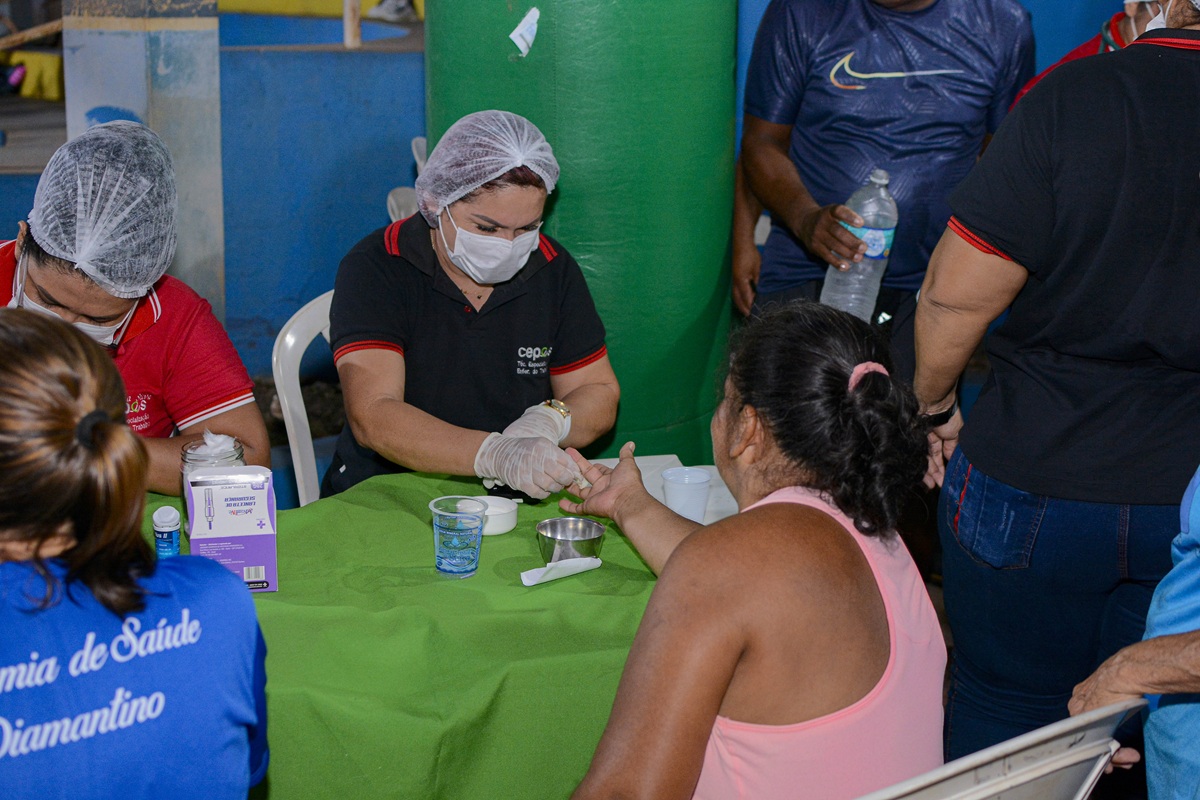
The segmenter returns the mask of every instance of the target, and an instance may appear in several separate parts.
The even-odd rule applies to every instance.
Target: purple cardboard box
[[[262,467],[198,468],[187,475],[184,488],[191,553],[208,557],[224,565],[243,580],[252,592],[278,591],[276,548],[276,510],[271,471]]]

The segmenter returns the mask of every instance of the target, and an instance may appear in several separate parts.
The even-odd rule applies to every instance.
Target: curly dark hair
[[[927,467],[927,428],[918,413],[918,403],[910,387],[881,372],[868,372],[851,392],[848,382],[856,364],[876,362],[891,370],[889,351],[883,339],[865,322],[845,312],[811,302],[799,302],[770,311],[741,328],[732,341],[728,376],[735,395],[726,399],[736,407],[753,406],[777,446],[806,485],[827,495],[853,522],[862,534],[885,537],[893,534],[904,503],[921,482]]]

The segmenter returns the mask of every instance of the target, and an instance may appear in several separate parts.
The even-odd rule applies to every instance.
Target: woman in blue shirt
[[[141,533],[147,483],[147,453],[138,436],[125,425],[125,390],[109,354],[65,322],[17,309],[2,309],[0,317],[0,483],[0,679],[0,784],[24,797],[240,798],[265,775],[267,764],[264,645],[250,594],[239,579],[219,564],[200,557],[176,557],[157,562]]]

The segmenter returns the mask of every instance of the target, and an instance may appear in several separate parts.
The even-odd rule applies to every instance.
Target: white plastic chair
[[[414,187],[400,186],[390,191],[387,197],[387,211],[392,222],[402,220],[412,216],[419,210],[416,193]],[[411,141],[411,149],[414,159],[418,176],[423,171],[427,158],[427,142],[426,137],[414,137]]]
[[[285,323],[275,341],[272,357],[272,370],[280,403],[296,477],[298,500],[301,507],[319,498],[319,479],[312,436],[299,381],[301,360],[310,343],[320,334],[329,341],[329,315],[333,291],[329,290],[303,306]]]
[[[418,210],[418,204],[416,192],[413,187],[401,186],[390,191],[387,197],[387,210],[391,221],[395,222],[413,216]]]
[[[414,137],[411,141],[411,148],[416,166],[417,175],[420,175],[424,168],[427,160],[427,140],[425,136]]]
[[[1112,735],[1122,721],[1147,704],[1139,699],[1112,705],[1060,721],[948,763],[941,767],[896,785],[864,796],[859,800],[1085,800],[1091,793],[1103,770],[1119,746]]]

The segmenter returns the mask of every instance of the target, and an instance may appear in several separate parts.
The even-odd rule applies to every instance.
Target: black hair
[[[25,236],[22,241],[22,254],[26,259],[26,264],[32,263],[42,267],[53,268],[68,273],[77,273],[91,281],[91,278],[81,271],[76,269],[73,262],[49,254],[37,241],[32,232],[31,226],[26,222]]]
[[[875,371],[864,374],[852,391],[849,386],[852,370],[862,362],[876,362],[892,370],[887,344],[866,322],[836,309],[805,301],[772,310],[746,324],[736,335],[730,349],[729,375],[735,408],[751,405],[802,483],[825,494],[864,534],[885,537],[894,531],[903,506],[925,476],[928,452],[927,433],[912,389],[898,379]]]

